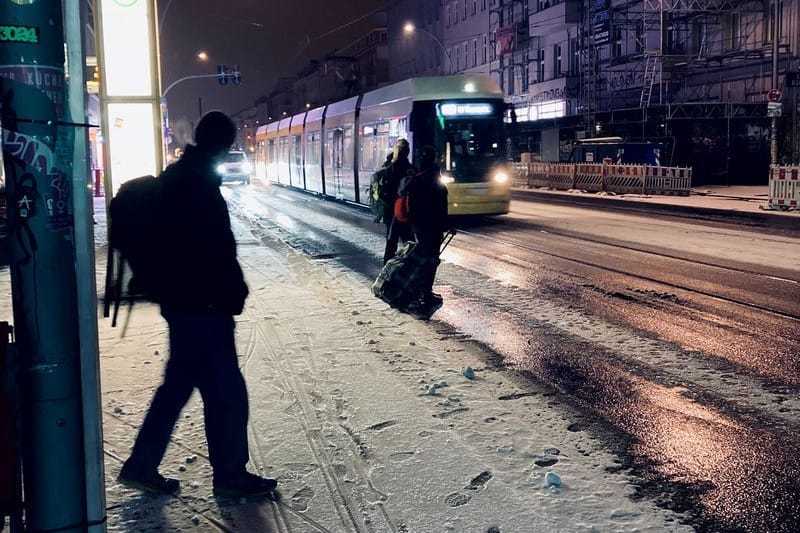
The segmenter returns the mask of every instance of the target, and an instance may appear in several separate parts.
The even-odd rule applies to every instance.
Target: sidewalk
[[[435,322],[422,322],[396,312],[371,295],[368,281],[330,261],[311,261],[267,236],[258,236],[234,221],[240,257],[251,292],[244,314],[237,318],[237,341],[249,391],[251,468],[278,479],[282,500],[222,507],[211,496],[211,474],[204,440],[201,403],[195,394],[182,415],[161,470],[182,479],[183,491],[179,497],[151,497],[124,488],[114,481],[161,376],[167,350],[166,328],[154,306],[136,306],[125,338],[105,319],[100,319],[101,358],[109,531],[113,531],[378,532],[486,532],[519,533],[562,531],[687,531],[676,514],[659,509],[647,499],[635,499],[631,477],[619,470],[619,460],[588,434],[570,425],[575,416],[554,400],[550,390],[526,382],[512,372],[487,366],[491,359],[476,345],[444,333]],[[561,476],[561,486],[547,486],[545,474],[551,471]],[[99,251],[98,280],[105,274],[104,253]],[[472,367],[476,378],[467,380],[462,369]],[[99,236],[103,235],[103,213],[99,213]]]
[[[695,187],[689,196],[681,196],[599,193],[593,193],[576,190],[563,191],[540,188],[514,188],[512,192],[523,198],[543,199],[611,209],[621,209],[658,214],[668,214],[733,221],[739,220],[800,230],[800,210],[787,211],[775,210],[770,207],[768,186],[763,186],[717,186]]]

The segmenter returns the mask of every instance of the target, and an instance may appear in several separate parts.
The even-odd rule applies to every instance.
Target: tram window
[[[307,134],[306,149],[306,164],[311,165],[319,164],[319,144],[320,140],[318,131],[314,131]]]
[[[365,125],[362,129],[361,143],[360,166],[360,170],[371,170],[375,169],[375,146],[376,142],[375,133],[376,129],[370,125]]]
[[[350,169],[353,168],[353,152],[354,148],[353,137],[353,129],[351,125],[344,128],[344,136],[342,160],[342,168]]]

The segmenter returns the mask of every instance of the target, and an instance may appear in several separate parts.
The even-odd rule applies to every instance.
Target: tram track
[[[722,302],[739,306],[752,310],[791,320],[800,323],[800,313],[791,312],[697,288],[684,283],[678,283],[641,273],[632,272],[624,269],[551,251],[542,247],[525,244],[513,239],[499,237],[475,231],[461,229],[457,230],[462,234],[501,245],[577,264],[599,270],[636,279],[703,296]],[[758,277],[771,282],[784,283],[794,286],[800,285],[799,281],[747,269],[721,265],[708,261],[700,261],[679,256],[650,250],[635,246],[603,241],[593,238],[580,238],[570,234],[547,230],[547,234],[565,238],[578,240],[604,246],[673,261],[683,262],[689,265],[699,265],[720,271],[720,279],[725,279],[725,273],[736,273],[741,275]]]

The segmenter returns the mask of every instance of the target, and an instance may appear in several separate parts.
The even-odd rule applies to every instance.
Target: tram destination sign
[[[31,26],[12,25],[0,23],[0,42],[5,43],[39,44],[40,31],[39,27]]]

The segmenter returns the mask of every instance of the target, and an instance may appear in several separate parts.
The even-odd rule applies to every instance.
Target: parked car
[[[230,151],[227,156],[225,162],[219,164],[216,169],[221,178],[223,183],[232,182],[239,182],[245,184],[250,184],[253,169],[251,164],[248,160],[245,151]]]

